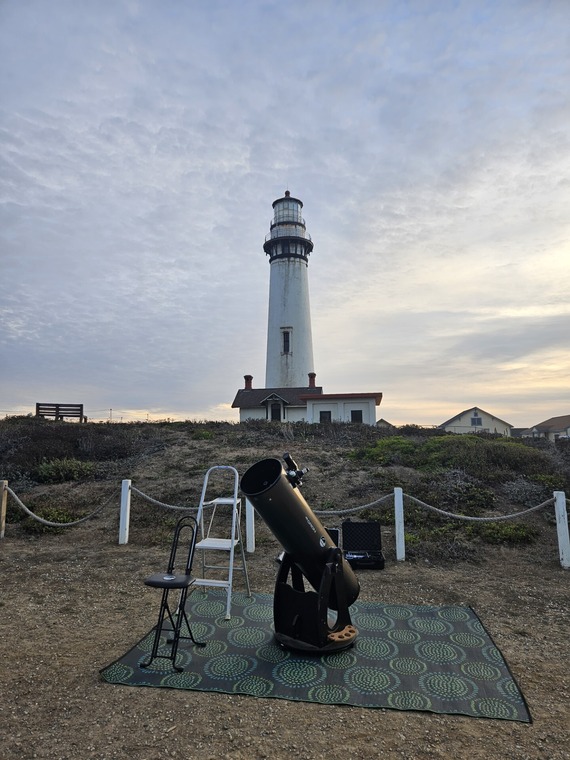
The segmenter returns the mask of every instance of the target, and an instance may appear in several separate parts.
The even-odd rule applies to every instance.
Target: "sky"
[[[140,419],[239,420],[230,404],[249,373],[255,387],[264,387],[269,271],[263,248],[274,202],[287,189],[304,203],[303,213],[314,244],[309,269],[315,372],[324,392],[382,392],[376,416],[395,424],[437,425],[474,405],[520,428],[570,412],[570,5],[567,0],[100,0],[0,0],[0,415],[34,413],[36,402],[83,403],[89,419]]]

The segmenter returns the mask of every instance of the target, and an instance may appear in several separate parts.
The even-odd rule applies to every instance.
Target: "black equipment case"
[[[385,559],[382,551],[381,528],[379,521],[355,521],[347,520],[342,523],[342,547],[345,558],[353,568],[383,569],[385,565]]]

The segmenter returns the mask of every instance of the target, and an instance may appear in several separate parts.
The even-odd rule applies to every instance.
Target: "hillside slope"
[[[521,512],[551,498],[554,490],[570,490],[570,448],[565,440],[559,443],[510,441],[489,437],[460,436],[410,427],[390,433],[369,426],[342,424],[324,425],[259,423],[187,423],[83,424],[10,417],[0,423],[0,474],[33,512],[53,521],[68,521],[89,513],[118,487],[122,479],[131,479],[137,488],[162,503],[184,506],[197,506],[205,470],[216,464],[234,465],[240,474],[263,457],[280,457],[288,450],[301,468],[309,468],[301,491],[312,509],[319,512],[364,509],[352,518],[380,519],[385,529],[388,552],[393,514],[392,502],[366,507],[399,487],[417,500],[454,514],[480,518]],[[553,508],[548,507],[521,520],[497,523],[482,523],[444,519],[409,499],[406,503],[407,556],[436,560],[477,559],[481,544],[513,545],[552,542]],[[172,514],[147,505],[144,510],[133,508],[133,527],[152,541],[158,525],[172,523]],[[11,504],[8,521],[21,522],[24,514]],[[338,524],[344,516],[336,514],[329,519],[321,515],[328,528]],[[40,529],[26,521],[23,527]]]

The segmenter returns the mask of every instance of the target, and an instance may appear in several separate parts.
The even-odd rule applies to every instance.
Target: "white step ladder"
[[[227,592],[226,612],[225,619],[230,620],[231,601],[235,555],[235,550],[238,545],[241,553],[241,564],[235,568],[244,572],[248,597],[251,595],[243,542],[241,536],[241,499],[238,495],[239,477],[237,470],[230,466],[212,466],[205,474],[197,517],[200,539],[196,544],[196,549],[201,555],[203,577],[194,579],[194,586],[226,588]],[[233,475],[233,483],[226,477],[227,485],[222,482],[227,492],[231,491],[231,495],[220,496],[207,500],[210,475],[219,473]],[[212,564],[212,552],[225,552],[228,560],[223,564]],[[207,576],[207,571],[211,570],[228,576],[222,579]],[[211,515],[205,520],[204,514],[206,509],[211,509]],[[231,511],[231,528],[229,521]],[[220,487],[218,482],[215,486]]]

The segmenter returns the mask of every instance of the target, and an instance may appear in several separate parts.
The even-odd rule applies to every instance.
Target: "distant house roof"
[[[382,418],[378,420],[377,420],[376,424],[378,427],[394,429],[397,427],[383,418]]]
[[[565,432],[570,426],[570,415],[563,415],[561,416],[553,417],[526,430],[523,432],[526,433],[537,432],[546,434],[551,433],[556,433]]]
[[[458,419],[462,417],[463,415],[468,414],[476,410],[481,413],[489,416],[507,426],[512,427],[509,423],[484,410],[479,407],[472,407],[461,412],[450,419],[443,423],[438,426],[440,428],[444,428],[450,425]]]
[[[262,406],[273,399],[282,401],[289,406],[306,406],[306,400],[316,396],[323,397],[322,391],[322,387],[313,387],[315,388],[304,387],[290,388],[245,388],[238,391],[232,404],[232,408],[252,408]]]

